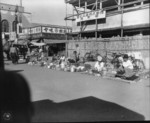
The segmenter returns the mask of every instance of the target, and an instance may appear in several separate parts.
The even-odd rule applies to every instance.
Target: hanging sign
[[[76,22],[79,22],[91,20],[103,18],[106,18],[106,11],[98,10],[100,11],[94,11],[82,14],[78,16],[76,16]]]

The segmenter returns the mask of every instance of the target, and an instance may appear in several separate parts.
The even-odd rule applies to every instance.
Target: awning
[[[48,39],[44,39],[44,42],[47,44],[53,44],[64,43],[68,43],[68,40],[54,40]]]
[[[13,44],[24,45],[28,45],[26,44],[30,41],[28,40],[18,40],[17,42],[15,41],[14,40]]]
[[[41,43],[31,42],[30,43],[36,46],[42,46],[47,45],[45,43]]]

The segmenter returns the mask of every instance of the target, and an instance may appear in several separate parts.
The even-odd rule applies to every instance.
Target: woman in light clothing
[[[97,62],[96,62],[94,67],[96,71],[97,70],[99,72],[103,70],[104,68],[105,63],[103,62],[102,61],[102,57],[100,56],[97,57]]]
[[[128,69],[132,69],[133,71],[133,65],[131,61],[130,59],[129,61],[128,55],[124,55],[123,60],[123,67]]]

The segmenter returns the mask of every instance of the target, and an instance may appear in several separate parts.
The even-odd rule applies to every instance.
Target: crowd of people
[[[56,55],[55,53],[51,59],[48,59],[48,58],[42,50],[43,49],[39,49],[37,50],[33,50],[30,56],[30,60],[28,60],[28,64],[31,65],[36,65],[43,66],[49,69],[59,70],[63,71],[74,72],[79,72],[91,74],[97,76],[106,76],[111,74],[112,76],[122,78],[122,79],[133,80],[138,79],[138,72],[140,68],[136,63],[134,59],[130,56],[126,54],[123,54],[116,58],[111,59],[109,63],[108,64],[108,60],[107,63],[105,57],[103,57],[99,54],[97,54],[96,59],[94,62],[94,65],[89,64],[86,58],[84,57],[80,57],[80,54],[77,53],[77,51],[73,51],[73,53],[71,57],[66,57],[64,54],[60,55]],[[137,69],[138,67],[139,69]]]
[[[144,69],[144,65],[141,66],[139,60],[135,59],[135,57],[131,55],[126,54],[122,54],[112,53],[111,56],[112,56],[109,60],[106,56],[102,56],[99,54],[92,55],[92,53],[86,53],[84,57],[80,57],[80,52],[78,51],[73,51],[72,55],[71,57],[67,57],[63,54],[55,54],[51,57],[48,57],[48,53],[46,52],[45,51],[43,47],[37,47],[31,50],[23,50],[23,48],[21,47],[19,48],[14,45],[13,44],[10,48],[10,56],[13,64],[18,64],[18,61],[21,53],[23,59],[25,59],[27,64],[32,65],[37,65],[47,67],[48,69],[52,69],[65,71],[72,72],[81,72],[90,74],[98,76],[106,76],[110,75],[116,77],[118,77],[124,79],[133,80],[137,78],[138,78],[138,74],[137,74],[139,70]],[[90,60],[94,65],[89,63]]]

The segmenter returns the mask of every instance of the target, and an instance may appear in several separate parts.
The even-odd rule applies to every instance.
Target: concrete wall
[[[119,38],[115,37],[117,38],[104,39],[92,40],[87,39],[79,41],[71,40],[69,41],[67,49],[68,49],[68,56],[71,56],[74,50],[76,50],[76,44],[80,45],[79,46],[80,52],[81,55],[79,56],[84,56],[86,52],[91,52],[89,51],[96,52],[97,52],[101,54],[101,55],[105,55],[105,50],[106,48],[108,52],[115,52],[128,53],[132,53],[132,52],[136,53],[140,53],[145,64],[146,68],[150,68],[149,65],[149,60],[150,40],[149,41],[150,37],[148,36],[143,36],[139,35],[137,36],[129,37]]]

